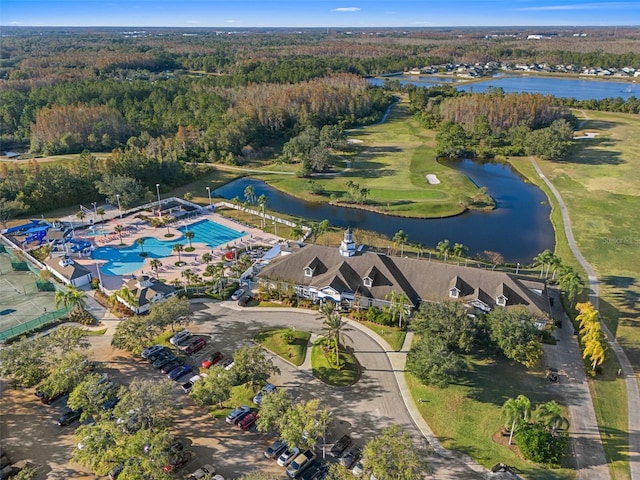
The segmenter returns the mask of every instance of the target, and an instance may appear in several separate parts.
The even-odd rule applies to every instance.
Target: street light
[[[120,201],[120,195],[118,194],[116,194],[118,206],[119,212],[119,217],[122,218],[122,211]]]
[[[210,211],[211,209],[212,203],[210,187],[208,186],[207,185],[206,189],[208,193],[209,205]]]
[[[158,183],[156,183],[156,187],[158,199],[158,204],[159,216],[161,219],[161,214],[160,195],[159,188],[160,184]]]
[[[97,221],[97,202],[91,202],[94,208],[94,225]]]

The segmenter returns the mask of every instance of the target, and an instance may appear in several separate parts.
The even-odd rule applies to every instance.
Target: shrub
[[[286,331],[281,334],[282,338],[286,343],[290,345],[294,343],[295,341],[295,336],[291,330]]]
[[[568,438],[566,433],[554,432],[549,431],[546,427],[538,423],[523,425],[514,435],[518,448],[525,458],[536,463],[554,466],[559,466],[561,461],[562,454],[568,443]]]

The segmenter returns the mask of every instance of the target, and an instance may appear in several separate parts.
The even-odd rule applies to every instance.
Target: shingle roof
[[[545,283],[539,280],[503,272],[429,261],[389,256],[371,252],[366,252],[350,257],[342,257],[337,248],[314,245],[305,245],[296,252],[274,259],[258,274],[259,278],[283,280],[295,285],[315,287],[319,290],[329,286],[341,293],[353,294],[357,291],[366,297],[384,300],[391,291],[404,292],[415,307],[420,299],[429,301],[441,301],[449,298],[449,291],[453,286],[460,290],[459,299],[468,302],[477,298],[493,309],[496,305],[496,297],[500,295],[507,297],[507,306],[523,305],[538,316],[549,316],[549,307]],[[305,277],[304,270],[312,262],[317,264],[313,277]],[[364,287],[364,277],[373,278],[372,287]]]
[[[44,261],[44,263],[63,276],[69,280],[74,280],[81,277],[91,273],[88,269],[82,265],[78,264],[71,259],[67,259],[66,265],[60,265],[61,257],[50,257]]]

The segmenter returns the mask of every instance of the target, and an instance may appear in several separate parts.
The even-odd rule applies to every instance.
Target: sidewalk
[[[95,290],[87,290],[83,298],[86,305],[86,311],[90,313],[97,321],[107,328],[106,335],[114,335],[116,327],[121,319],[114,315],[107,309],[97,302],[94,297],[95,294]]]

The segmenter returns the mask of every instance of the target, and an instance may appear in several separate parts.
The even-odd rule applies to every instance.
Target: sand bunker
[[[426,178],[429,183],[430,184],[434,185],[442,183],[440,181],[435,174],[428,174],[427,173]]]
[[[595,138],[596,135],[598,135],[598,133],[588,132],[580,136],[574,136],[573,139],[586,139]]]

